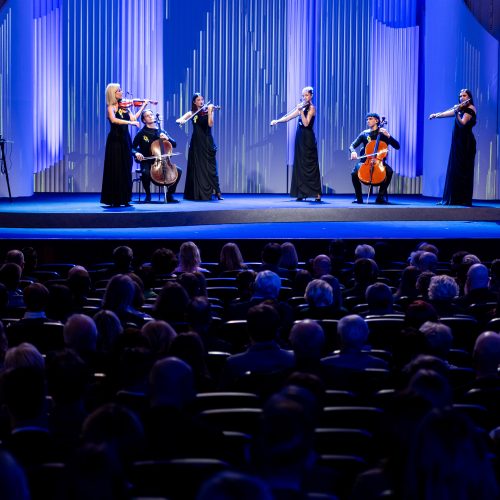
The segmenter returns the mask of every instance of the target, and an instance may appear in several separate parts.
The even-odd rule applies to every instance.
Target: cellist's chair
[[[133,184],[136,184],[137,188],[136,187],[136,192],[138,196],[137,201],[141,203],[142,185],[142,171],[140,168],[136,168],[138,169],[135,169],[135,176],[133,180]],[[163,193],[162,192],[161,186],[157,186],[158,192],[158,200],[161,201]]]

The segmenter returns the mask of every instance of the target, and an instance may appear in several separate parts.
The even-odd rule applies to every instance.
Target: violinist
[[[472,131],[476,123],[476,110],[471,91],[467,89],[462,89],[459,94],[459,103],[446,111],[431,114],[428,119],[454,117],[454,125],[444,190],[442,200],[437,204],[446,205],[453,205],[472,206],[474,175],[474,164],[476,152],[476,141]]]
[[[205,105],[204,97],[199,93],[194,93],[192,100],[191,110],[175,121],[181,125],[192,120],[193,131],[189,147],[186,180],[184,194],[184,200],[211,200],[213,195],[219,200],[223,199],[220,188],[216,159],[217,148],[213,140],[212,131],[214,123],[214,111],[216,107],[212,104]]]
[[[363,157],[365,153],[365,149],[368,143],[377,140],[377,136],[381,133],[381,140],[395,149],[400,150],[400,143],[384,128],[380,128],[381,117],[376,113],[368,113],[366,116],[367,129],[361,132],[349,147],[351,160],[358,160],[359,158],[355,150],[358,146],[363,145],[359,156]],[[379,185],[379,191],[375,203],[380,204],[389,204],[388,200],[387,189],[392,178],[393,172],[392,168],[387,164],[384,157],[383,164],[385,168],[385,179]],[[363,204],[361,182],[358,176],[358,171],[363,164],[363,160],[356,164],[351,173],[352,182],[354,187],[356,198],[353,203]]]
[[[277,120],[272,120],[270,124],[272,126],[289,121],[297,117],[299,118],[296,132],[294,150],[294,159],[290,192],[292,196],[296,197],[296,201],[302,201],[309,197],[314,197],[314,201],[321,202],[321,194],[322,190],[319,166],[317,144],[313,128],[316,114],[316,108],[312,101],[313,97],[313,87],[303,87],[302,94],[303,101],[297,105],[295,109]]]
[[[132,153],[136,161],[141,163],[141,180],[146,194],[145,203],[151,202],[151,192],[150,188],[151,178],[151,169],[154,159],[143,159],[153,155],[151,148],[152,143],[158,139],[167,139],[172,145],[172,147],[176,147],[176,141],[168,135],[166,131],[158,129],[153,112],[148,108],[141,113],[141,120],[145,126],[138,132],[134,138],[132,146]],[[176,166],[178,175],[176,182],[168,186],[167,191],[167,203],[177,203],[180,202],[173,197],[182,174],[182,170]]]
[[[123,96],[123,92],[118,83],[109,83],[106,89],[107,116],[111,126],[106,143],[101,196],[101,203],[114,207],[129,206],[132,194],[132,173],[131,139],[128,129],[128,125],[140,126],[137,119],[148,101],[146,100],[135,114],[120,106]]]

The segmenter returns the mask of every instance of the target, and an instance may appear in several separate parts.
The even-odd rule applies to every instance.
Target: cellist
[[[400,143],[384,128],[380,127],[381,120],[379,114],[371,112],[366,115],[367,129],[362,131],[349,147],[351,160],[358,160],[359,158],[355,150],[358,146],[363,145],[359,156],[363,157],[365,153],[365,149],[368,143],[372,141],[376,141],[378,134],[382,134],[381,140],[395,149],[400,150]],[[384,157],[383,163],[386,173],[385,179],[379,185],[379,191],[375,203],[380,204],[388,204],[387,189],[392,178],[393,172],[392,168],[387,164]],[[363,204],[361,183],[358,177],[358,171],[365,160],[361,160],[356,164],[351,173],[352,181],[354,187],[356,198],[352,203]]]
[[[154,113],[149,109],[145,109],[141,115],[141,120],[145,126],[138,132],[134,138],[132,146],[132,153],[136,161],[141,163],[141,180],[146,194],[145,203],[151,203],[151,197],[150,185],[151,179],[151,169],[154,159],[143,159],[152,156],[151,146],[154,141],[158,139],[167,139],[172,145],[172,147],[176,147],[176,141],[172,138],[163,130],[159,130],[156,124]],[[182,174],[182,169],[176,166],[178,174],[176,182],[168,186],[167,191],[167,203],[178,203],[179,201],[173,197]]]

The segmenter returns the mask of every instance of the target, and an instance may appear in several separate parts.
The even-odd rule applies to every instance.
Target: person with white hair
[[[364,258],[375,259],[375,250],[373,246],[366,244],[361,244],[356,247],[354,252],[355,260],[356,260],[360,258]]]
[[[497,295],[489,289],[489,272],[487,267],[483,264],[479,263],[475,263],[468,268],[464,289],[464,295],[461,299],[460,303],[463,308],[475,304],[483,304],[489,302],[497,302]]]
[[[388,368],[387,364],[384,360],[375,357],[363,351],[368,339],[369,331],[367,323],[361,316],[355,314],[346,316],[339,321],[337,330],[340,340],[341,348],[339,352],[328,357],[324,357],[321,361],[322,366],[327,374],[332,369],[352,371],[359,371],[368,368]]]
[[[459,287],[455,279],[447,275],[438,275],[431,278],[428,290],[429,301],[434,307],[440,317],[449,316],[462,313],[464,310],[456,305],[456,301],[459,295]]]

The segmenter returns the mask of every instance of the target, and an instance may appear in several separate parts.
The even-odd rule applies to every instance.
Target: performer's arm
[[[141,162],[144,158],[144,157],[141,151],[142,147],[141,146],[141,135],[139,131],[135,136],[132,145],[132,154],[137,162]]]
[[[429,119],[442,118],[448,117],[452,117],[454,116],[454,112],[452,109],[441,112],[435,113],[434,113],[429,116]]]
[[[363,143],[363,134],[360,134],[351,144],[349,147],[350,153],[351,151],[351,160],[355,160],[358,159],[357,152],[354,150],[358,147]]]
[[[177,119],[176,118],[176,123],[183,125],[193,114],[191,111],[186,112],[184,115]]]
[[[138,127],[139,128],[140,126],[138,121],[136,120],[126,120],[118,118],[115,115],[115,110],[113,105],[109,105],[107,108],[107,113],[109,121],[114,124],[127,125],[133,125]]]
[[[471,114],[467,113],[464,112],[462,118],[459,113],[458,107],[455,113],[457,122],[460,128],[461,127],[462,127],[471,120],[472,117]],[[467,107],[475,111],[476,113],[476,110],[474,106],[469,106]]]
[[[302,106],[299,110],[299,114],[301,118],[302,123],[304,127],[308,127],[309,124],[312,117],[315,116],[315,106],[311,104],[310,103],[309,110],[307,116],[304,113],[304,109]]]
[[[209,104],[207,107],[208,111],[208,125],[209,127],[213,127],[214,123],[214,118],[213,114],[214,110],[214,106],[213,104]]]
[[[269,125],[274,126],[280,123],[284,123],[289,121],[294,118],[298,117],[300,115],[300,111],[296,108],[294,111],[278,119],[274,120],[271,121]]]
[[[144,109],[145,109],[146,105],[150,102],[147,98],[143,103],[139,109],[136,113],[132,115],[134,118],[134,120],[138,120],[138,119]]]
[[[392,136],[390,134],[386,129],[382,128],[379,129],[379,132],[385,136],[381,139],[395,149],[398,150],[400,149],[400,145],[398,141]]]

